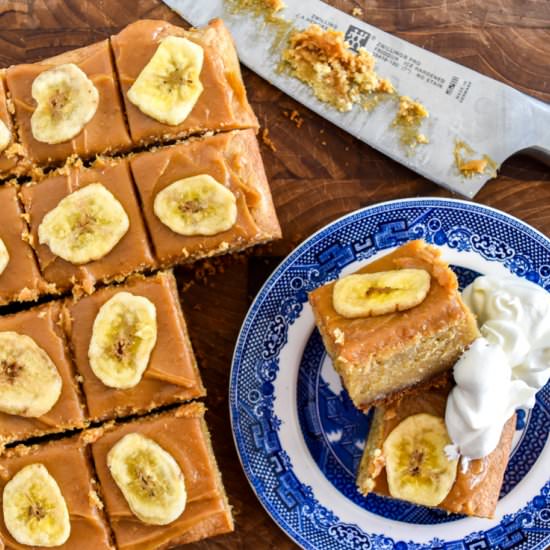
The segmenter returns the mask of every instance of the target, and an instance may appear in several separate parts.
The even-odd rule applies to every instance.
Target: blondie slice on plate
[[[464,463],[446,455],[445,447],[451,443],[444,420],[447,398],[452,386],[450,379],[444,376],[432,388],[411,392],[393,403],[376,407],[357,478],[358,489],[365,495],[372,492],[382,496],[397,498],[415,503],[439,508],[451,512],[489,518],[493,516],[501,488],[505,469],[509,459],[515,423],[515,415],[505,424],[498,446],[488,456]]]
[[[309,298],[317,325],[327,350],[352,400],[357,407],[366,410],[373,405],[396,398],[402,392],[418,384],[427,383],[435,376],[451,368],[464,350],[478,335],[476,321],[461,299],[455,274],[441,258],[439,249],[416,239],[363,267],[353,275],[325,285],[311,292]]]

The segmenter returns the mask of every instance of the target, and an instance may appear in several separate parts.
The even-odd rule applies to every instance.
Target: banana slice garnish
[[[62,388],[62,379],[56,367],[45,350],[38,346],[34,340],[28,336],[9,331],[0,332],[0,411],[10,414],[28,417],[39,417],[50,411],[59,399]]]
[[[33,80],[31,92],[37,106],[31,117],[31,130],[34,138],[38,141],[50,144],[58,144],[69,140],[79,134],[84,127],[93,117],[97,110],[99,102],[99,94],[93,83],[88,77],[77,65],[71,63],[58,66],[43,72]]]
[[[69,538],[71,531],[71,527],[68,509],[65,500],[57,483],[43,464],[35,463],[24,467],[12,477],[4,487],[2,502],[4,521],[7,529],[11,535],[19,544],[31,546],[48,547],[62,546]]]
[[[112,476],[125,498],[132,512],[144,523],[155,525],[165,525],[177,519],[185,509],[187,497],[183,473],[173,456],[166,451],[153,440],[138,433],[128,433],[112,447],[107,456],[107,463]]]
[[[0,238],[0,275],[4,272],[9,262],[10,256],[7,248],[4,241]]]
[[[342,278],[335,283],[333,291],[333,307],[338,314],[348,318],[354,318],[376,316],[410,309],[420,304],[426,297],[430,288],[430,275],[427,271],[419,269],[402,269],[390,271],[349,275]]]
[[[156,309],[153,303],[143,296],[137,296],[127,292],[119,292],[106,302],[101,307],[95,319],[88,354],[91,367],[94,373],[105,385],[113,388],[124,389],[136,386],[140,381],[149,362],[151,353],[156,343],[157,335]]]
[[[182,37],[168,36],[161,41],[155,53],[139,75],[127,93],[128,99],[145,114],[165,124],[174,125],[181,124],[187,117],[196,103],[203,90],[200,80],[204,54],[200,46]]]
[[[202,235],[207,236],[217,234],[230,229],[235,223],[237,218],[236,196],[226,187],[207,174],[203,174],[175,181],[157,194],[154,201],[154,212],[159,219],[174,232],[185,236]]]
[[[5,123],[0,119],[0,153],[6,149],[10,143],[12,138],[11,133],[9,129]]]
[[[129,228],[129,218],[120,202],[102,184],[93,183],[74,192],[62,199],[56,207],[45,215],[38,229],[39,243],[48,245],[52,252],[63,259],[74,264],[83,264],[102,258],[112,250],[127,232]]]
[[[444,450],[451,442],[443,419],[432,415],[422,413],[408,417],[395,427],[384,442],[383,448],[389,492],[393,497],[418,504],[429,506],[436,506],[442,502],[451,490],[456,479],[458,459],[449,460]]]

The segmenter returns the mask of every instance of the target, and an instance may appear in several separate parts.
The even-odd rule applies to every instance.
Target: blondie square
[[[186,30],[164,21],[154,20],[141,20],[131,24],[111,38],[120,85],[122,89],[129,127],[133,141],[138,144],[165,141],[207,131],[228,130],[242,128],[258,128],[258,122],[248,102],[237,56],[231,36],[221,20],[215,19],[205,28]],[[157,50],[160,42],[168,36],[183,37],[201,47],[203,51],[203,64],[199,77],[203,90],[194,106],[183,122],[175,125],[166,124],[142,112],[128,97],[128,91]]]
[[[23,302],[36,300],[47,288],[40,274],[33,251],[28,242],[29,233],[17,196],[17,186],[10,184],[5,184],[0,189],[0,217],[2,221],[0,229],[0,306],[14,301]]]
[[[150,550],[164,549],[233,531],[233,520],[211,446],[209,434],[204,418],[205,406],[199,403],[192,403],[171,411],[154,416],[145,417],[135,421],[92,431],[89,438],[92,442],[92,453],[108,517],[115,536],[117,547],[121,550]],[[172,521],[164,525],[146,523],[133,513],[126,497],[115,480],[108,465],[109,452],[124,438],[136,434],[143,437],[150,446],[159,446],[174,459],[182,475],[187,497],[183,512]],[[147,474],[145,457],[136,452],[131,468],[141,480],[150,479]],[[148,486],[149,494],[155,495],[154,487]]]
[[[171,272],[160,272],[150,277],[135,276],[123,285],[104,288],[75,302],[68,301],[65,308],[66,325],[77,369],[80,375],[90,417],[95,420],[110,418],[127,414],[148,411],[159,406],[200,397],[205,393],[196,364],[179,301],[176,282]],[[105,304],[121,293],[126,293],[147,299],[154,308],[156,316],[156,340],[141,379],[131,387],[124,389],[107,386],[92,370],[89,352],[95,323],[99,312]],[[129,340],[127,326],[123,324],[112,337],[112,354],[122,358],[123,349]],[[135,330],[132,335],[138,337]]]
[[[316,322],[328,353],[352,400],[357,407],[365,410],[373,405],[395,397],[401,392],[420,383],[427,383],[430,379],[452,367],[463,351],[479,335],[475,319],[461,299],[456,277],[447,264],[442,260],[438,249],[419,240],[409,242],[390,253],[360,269],[357,273],[373,273],[410,268],[424,270],[430,274],[429,291],[423,301],[410,309],[381,315],[356,318],[347,318],[336,312],[333,303],[334,281],[311,292],[309,298]]]
[[[360,491],[365,495],[372,492],[385,497],[392,496],[389,488],[386,467],[387,458],[384,453],[384,443],[389,434],[406,419],[415,416],[414,426],[418,426],[421,421],[417,415],[430,415],[444,421],[447,397],[452,387],[452,382],[440,378],[433,387],[408,393],[389,405],[383,405],[376,407],[357,477],[357,483]],[[459,461],[456,471],[456,477],[444,499],[436,507],[449,512],[488,518],[493,517],[498,500],[511,449],[515,426],[515,414],[505,425],[498,446],[486,457],[470,461],[465,470]],[[421,451],[417,448],[417,454],[419,459]],[[422,465],[413,465],[421,470]],[[433,460],[434,456],[427,459]]]
[[[155,263],[151,252],[137,199],[135,195],[127,160],[104,160],[97,161],[90,169],[79,165],[67,167],[48,176],[42,181],[24,185],[20,191],[25,210],[29,217],[32,237],[42,274],[46,281],[55,285],[60,292],[65,291],[73,286],[88,293],[92,292],[97,281],[108,282],[122,279],[129,274],[153,267]],[[128,229],[110,250],[96,259],[81,263],[75,263],[64,259],[54,253],[48,244],[40,244],[39,229],[46,215],[58,207],[61,201],[74,193],[84,189],[91,184],[102,186],[101,191],[110,193],[122,208],[128,219]],[[102,202],[99,212],[81,212],[82,219],[72,219],[79,211],[64,212],[65,219],[70,225],[70,234],[64,242],[72,235],[76,240],[85,235],[88,221],[94,223],[97,229],[97,220],[106,214],[106,205]],[[96,242],[110,238],[109,233],[97,237]],[[112,206],[110,199],[108,204]]]
[[[12,115],[10,111],[11,105],[8,98],[5,80],[6,70],[0,70],[0,178],[23,175],[29,168],[24,149],[18,141],[12,119]]]
[[[10,67],[7,71],[7,83],[15,108],[15,120],[21,141],[32,161],[39,165],[61,164],[68,157],[75,154],[83,158],[88,158],[98,154],[128,149],[132,142],[127,131],[108,39],[95,44],[63,53],[55,57],[31,64],[23,64]],[[92,83],[98,94],[97,108],[91,119],[86,123],[80,132],[71,138],[59,143],[49,143],[36,139],[31,124],[31,118],[37,108],[37,102],[33,97],[33,85],[38,76],[51,69],[57,68],[69,64],[76,65]],[[64,99],[54,95],[50,99],[53,107]]]
[[[6,495],[6,485],[24,474],[23,469],[35,469],[39,467],[43,472],[38,480],[35,473],[33,481],[43,486],[43,475],[47,472],[58,486],[67,509],[70,527],[69,536],[63,544],[56,544],[56,548],[67,550],[78,548],[82,550],[114,549],[108,526],[103,514],[101,502],[96,491],[98,485],[95,481],[90,458],[85,444],[76,437],[63,439],[44,444],[29,446],[21,445],[7,451],[0,458],[0,492]],[[53,530],[47,506],[43,509],[41,505],[51,503],[51,501],[44,502],[36,497],[36,487],[27,498],[27,504],[32,505],[35,512],[33,529],[40,530],[41,524],[48,533]],[[31,548],[26,544],[22,544],[14,538],[6,526],[6,517],[0,513],[0,547],[10,549]],[[44,547],[37,544],[34,548]],[[22,517],[26,510],[21,510]]]
[[[157,259],[162,266],[168,266],[205,257],[239,250],[280,237],[281,233],[255,135],[252,130],[230,132],[191,140],[168,147],[136,155],[130,162],[132,171],[141,199],[144,214]],[[155,209],[155,202],[159,194],[178,180],[207,175],[231,192],[236,208],[236,217],[232,226],[213,234],[182,235],[176,232],[157,216]],[[193,200],[188,204],[183,201],[173,204],[174,211],[184,214],[195,213],[200,222],[199,215],[206,214],[210,205]]]
[[[0,446],[15,441],[22,441],[31,437],[60,432],[70,429],[81,428],[85,425],[84,407],[79,398],[79,392],[74,377],[73,367],[66,347],[60,319],[61,311],[59,302],[51,302],[49,304],[14,314],[0,317],[0,338],[4,338],[6,334],[15,333],[20,336],[30,338],[52,361],[61,379],[61,391],[57,400],[47,412],[37,417],[12,414],[4,411],[0,412]],[[8,344],[4,342],[1,352],[4,358],[0,363],[0,382],[10,384],[12,388],[22,370],[29,367],[24,363],[18,363],[17,359],[22,358],[22,353],[9,353],[8,345],[14,345],[11,340]],[[19,355],[14,362],[13,355]],[[34,390],[40,393],[40,386]],[[36,384],[42,384],[37,378]],[[32,379],[26,383],[33,383]]]

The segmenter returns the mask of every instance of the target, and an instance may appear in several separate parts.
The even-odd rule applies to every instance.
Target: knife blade
[[[515,89],[385,32],[318,0],[287,0],[285,10],[279,14],[298,28],[304,28],[312,23],[344,32],[346,40],[355,51],[362,46],[375,56],[377,73],[391,81],[400,94],[409,96],[425,105],[430,113],[421,130],[429,138],[430,144],[418,146],[412,154],[400,144],[398,132],[389,130],[395,114],[395,106],[384,101],[370,113],[356,106],[351,111],[343,113],[317,99],[309,86],[277,69],[281,59],[281,49],[273,48],[277,30],[251,13],[229,11],[224,0],[163,0],[166,4],[194,26],[202,26],[215,17],[222,18],[232,33],[241,62],[275,86],[316,113],[393,159],[432,181],[461,195],[472,198],[492,176],[480,173],[467,180],[453,162],[456,140],[464,141],[480,156],[487,155],[499,165],[515,152],[524,151],[550,164],[550,106]]]

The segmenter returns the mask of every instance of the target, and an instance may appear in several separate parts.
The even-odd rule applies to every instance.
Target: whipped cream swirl
[[[456,384],[450,394],[447,402],[445,420],[450,437],[454,445],[447,453],[451,456],[458,453],[467,459],[481,458],[488,455],[497,447],[504,425],[518,407],[534,407],[535,395],[550,379],[550,293],[533,283],[514,277],[481,276],[464,290],[463,299],[476,316],[482,337],[473,342],[456,364],[453,372]]]

